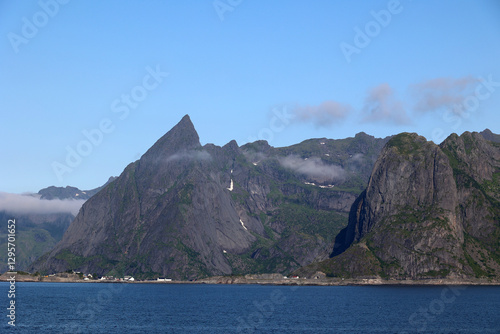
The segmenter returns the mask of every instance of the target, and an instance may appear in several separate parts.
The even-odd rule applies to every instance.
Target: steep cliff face
[[[371,270],[362,271],[362,275],[378,275],[397,278],[488,276],[500,277],[500,244],[499,185],[500,150],[498,144],[486,140],[479,134],[465,133],[461,136],[453,135],[439,146],[415,134],[404,133],[394,137],[388,142],[375,164],[367,188],[354,203],[351,209],[348,226],[337,236],[332,258],[318,267],[334,275],[360,275],[360,271],[351,265],[347,267],[346,258],[370,264]]]
[[[372,167],[376,157],[387,140],[374,138],[366,135],[339,141],[316,139],[286,148],[276,149],[261,141],[239,147],[234,140],[222,147],[209,144],[202,146],[190,118],[186,115],[175,127],[159,140],[137,161],[127,166],[121,175],[86,202],[58,245],[34,264],[33,270],[55,272],[70,269],[101,274],[130,274],[140,277],[165,276],[180,279],[191,279],[205,276],[267,272],[288,272],[315,260],[328,258],[337,232],[347,224],[347,216],[352,203],[366,185],[366,170]]]
[[[480,134],[466,132],[459,137],[455,135],[451,136],[441,144],[441,148],[448,155],[457,186],[457,196],[459,204],[457,208],[457,213],[464,230],[465,241],[463,245],[466,265],[472,269],[475,276],[494,276],[500,274],[500,144],[486,140]]]

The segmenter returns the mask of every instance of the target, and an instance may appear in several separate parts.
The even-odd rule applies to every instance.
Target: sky
[[[379,138],[403,132],[416,132],[439,144],[448,134],[489,129],[500,134],[500,2],[492,0],[436,1],[417,0],[365,1],[304,0],[284,1],[247,0],[149,1],[116,0],[104,1],[62,0],[19,1],[0,0],[0,144],[2,160],[0,167],[0,192],[15,193],[35,192],[49,186],[74,186],[84,190],[101,186],[111,176],[118,176],[128,164],[136,160],[185,115],[189,114],[203,144],[212,143],[222,146],[235,138],[239,146],[262,138],[275,147],[292,145],[310,138],[346,139],[362,131]]]

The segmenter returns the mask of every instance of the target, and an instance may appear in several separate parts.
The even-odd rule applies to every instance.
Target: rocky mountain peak
[[[176,125],[156,142],[143,156],[147,161],[150,158],[158,159],[159,158],[166,158],[179,151],[195,149],[201,147],[198,134],[195,129],[189,115],[185,115],[177,125]]]
[[[500,143],[500,135],[496,134],[494,134],[490,129],[486,129],[480,133],[486,140],[493,141],[493,142]]]
[[[348,273],[355,276],[374,274],[392,277],[459,277],[463,276],[494,277],[500,273],[500,262],[491,259],[498,259],[498,246],[500,207],[498,194],[500,174],[500,150],[499,145],[484,138],[484,133],[466,132],[459,136],[453,133],[439,146],[415,134],[404,133],[394,136],[383,149],[373,169],[367,189],[360,195],[351,208],[348,226],[337,236],[332,258],[323,264],[325,272],[335,275]]]

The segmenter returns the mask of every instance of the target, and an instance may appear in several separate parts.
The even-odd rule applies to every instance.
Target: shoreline
[[[15,282],[61,283],[102,283],[107,284],[112,283],[135,284],[209,284],[216,285],[220,284],[231,285],[263,285],[286,286],[446,286],[450,285],[473,286],[500,286],[500,281],[496,280],[478,279],[433,279],[411,280],[402,280],[373,278],[359,279],[345,279],[333,278],[311,279],[300,278],[272,279],[246,278],[242,276],[234,277],[219,276],[201,279],[194,281],[184,281],[180,280],[164,281],[147,280],[143,281],[101,280],[86,280],[73,277],[67,277],[51,276],[47,277],[15,274]],[[5,273],[0,276],[0,282],[6,282],[10,281],[11,273]]]

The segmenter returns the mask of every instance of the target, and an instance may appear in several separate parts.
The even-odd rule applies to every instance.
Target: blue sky
[[[266,139],[274,146],[287,146],[311,138],[346,138],[362,131],[380,138],[405,131],[418,133],[438,143],[452,132],[491,130],[500,134],[500,3],[496,1],[266,1],[262,0],[136,1],[0,1],[0,134],[2,155],[0,191],[18,193],[33,191],[52,185],[91,189],[104,183],[109,176],[119,175],[126,165],[136,160],[186,114],[190,115],[203,143],[223,145],[234,138],[240,145],[258,139]],[[68,162],[68,151],[83,153]]]

